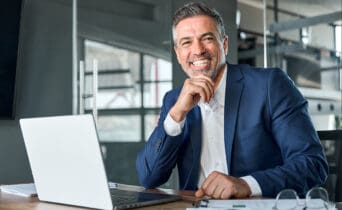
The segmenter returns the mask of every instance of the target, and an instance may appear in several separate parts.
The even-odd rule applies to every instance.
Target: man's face
[[[225,57],[228,47],[228,37],[221,38],[218,31],[215,20],[208,16],[201,15],[199,16],[190,17],[180,21],[175,28],[174,33],[175,46],[174,49],[176,53],[178,61],[187,75],[193,77],[201,74],[215,79],[217,74],[225,65]]]

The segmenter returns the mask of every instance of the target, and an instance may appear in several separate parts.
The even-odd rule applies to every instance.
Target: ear
[[[228,37],[229,36],[225,35],[223,40],[223,44],[225,55],[227,55],[228,51]]]

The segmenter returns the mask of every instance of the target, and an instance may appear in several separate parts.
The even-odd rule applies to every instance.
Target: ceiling
[[[342,11],[342,1],[340,0],[278,0],[278,7],[283,10],[309,17],[327,14],[339,11]],[[238,0],[238,2],[245,2],[245,3],[249,2],[256,5],[262,6],[263,2],[263,0]],[[273,6],[274,4],[274,0],[267,0],[267,5],[269,6]]]

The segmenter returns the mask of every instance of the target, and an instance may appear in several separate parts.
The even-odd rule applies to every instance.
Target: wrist
[[[183,111],[176,108],[178,107],[174,106],[170,109],[169,113],[172,119],[177,122],[180,122],[184,120],[186,114],[187,113]]]
[[[248,176],[239,177],[242,179],[247,183],[251,191],[251,195],[249,196],[262,196],[262,193],[261,188],[259,184],[256,179],[252,176],[250,175],[246,175]]]
[[[243,186],[244,192],[243,194],[247,195],[245,196],[248,197],[252,196],[252,191],[249,185],[246,181],[245,179],[241,178],[239,178],[240,182]]]

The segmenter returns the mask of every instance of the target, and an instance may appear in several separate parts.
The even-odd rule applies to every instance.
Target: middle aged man
[[[300,93],[289,78],[280,69],[267,69],[253,68],[247,65],[233,65],[226,63],[225,57],[228,47],[228,41],[221,16],[214,10],[201,3],[190,3],[179,9],[175,14],[173,20],[173,29],[174,47],[178,61],[189,78],[185,80],[183,86],[169,92],[165,95],[158,125],[154,130],[147,143],[137,157],[137,169],[141,184],[147,188],[154,188],[166,182],[169,178],[173,168],[177,165],[179,174],[180,189],[197,190],[196,196],[200,197],[206,195],[216,198],[221,198],[257,196],[274,197],[281,189],[292,188],[302,195],[312,187],[322,184],[326,180],[328,167],[320,142],[307,112],[307,102]]]

